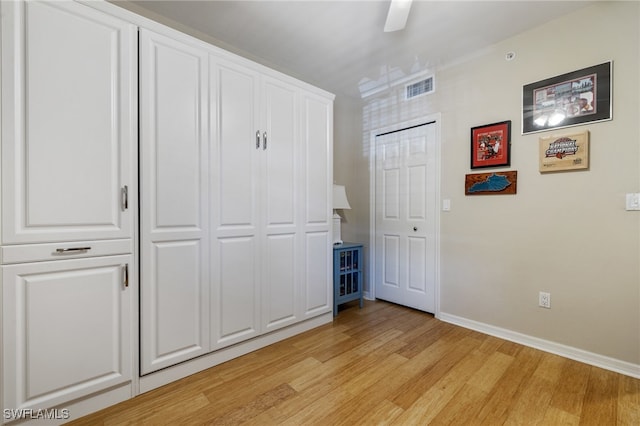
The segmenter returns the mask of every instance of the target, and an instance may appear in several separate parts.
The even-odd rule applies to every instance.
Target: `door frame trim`
[[[436,153],[435,164],[436,169],[435,196],[438,205],[435,210],[435,284],[434,295],[435,317],[439,319],[440,313],[440,232],[441,228],[440,221],[441,210],[440,206],[441,202],[441,114],[439,112],[422,117],[400,122],[384,127],[372,129],[370,132],[369,155],[370,184],[369,188],[370,198],[370,204],[369,209],[370,215],[369,250],[368,273],[369,291],[364,293],[367,299],[375,300],[375,287],[376,231],[375,227],[376,221],[376,140],[378,136],[432,123],[436,125],[435,132],[436,137],[435,146]]]

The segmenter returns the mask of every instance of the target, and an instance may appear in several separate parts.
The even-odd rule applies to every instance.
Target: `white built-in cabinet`
[[[219,109],[216,119],[217,125],[212,152],[213,170],[212,226],[216,230],[212,251],[213,263],[220,266],[212,273],[213,341],[216,345],[228,345],[268,330],[294,322],[299,318],[298,301],[300,294],[298,286],[301,268],[298,202],[300,185],[299,100],[299,89],[285,82],[264,76],[250,68],[227,61],[219,61],[212,70],[212,84],[219,96]]]
[[[331,311],[330,203],[332,120],[332,97],[312,93],[298,82],[207,46],[195,41],[140,30],[140,73],[146,77],[140,83],[141,269],[141,374],[147,374]]]
[[[1,262],[2,306],[2,410],[66,407],[79,398],[120,389],[120,400],[133,394],[136,274],[133,250],[134,223],[137,198],[137,41],[136,26],[75,2],[2,2],[1,102],[2,110],[1,170],[2,186]]]
[[[3,410],[69,408],[74,418],[332,320],[331,210],[333,95],[103,2],[45,1],[1,2],[1,220],[0,233],[1,327],[0,398]]]

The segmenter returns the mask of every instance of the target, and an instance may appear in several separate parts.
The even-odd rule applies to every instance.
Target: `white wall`
[[[438,112],[442,113],[442,198],[451,198],[452,210],[441,214],[441,312],[630,363],[640,366],[640,212],[624,211],[624,193],[640,191],[640,40],[640,8],[638,2],[601,2],[507,40],[460,62],[435,69],[436,93],[407,102],[401,101],[400,88],[363,101],[361,126],[352,122],[359,113],[347,102],[336,101],[335,180],[346,185],[352,210],[347,211],[342,238],[369,242],[369,170],[368,147],[371,130]],[[613,120],[551,132],[521,136],[521,101],[522,85],[607,61],[614,60]],[[512,158],[509,170],[518,170],[518,193],[514,195],[464,196],[464,175],[472,172],[469,167],[470,127],[512,119]],[[538,137],[577,130],[589,130],[591,135],[590,170],[540,175],[538,171]],[[552,310],[538,308],[538,291],[551,292]],[[504,61],[507,51],[517,52],[515,61]]]

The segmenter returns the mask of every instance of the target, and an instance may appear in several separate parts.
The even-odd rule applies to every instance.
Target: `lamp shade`
[[[351,209],[351,208],[347,199],[345,187],[341,185],[333,184],[333,209]]]

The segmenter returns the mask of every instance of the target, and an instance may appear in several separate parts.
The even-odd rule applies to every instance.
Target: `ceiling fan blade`
[[[411,6],[413,0],[391,0],[387,18],[384,29],[384,32],[391,32],[401,30],[405,28],[406,23]]]

